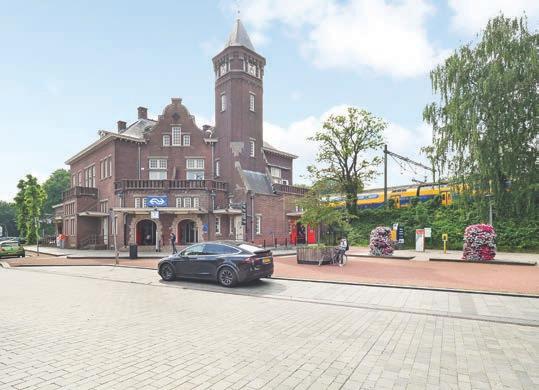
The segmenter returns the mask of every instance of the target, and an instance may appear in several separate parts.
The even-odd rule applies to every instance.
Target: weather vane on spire
[[[236,5],[237,19],[240,19],[241,9],[240,5],[240,1],[238,0],[236,0]]]

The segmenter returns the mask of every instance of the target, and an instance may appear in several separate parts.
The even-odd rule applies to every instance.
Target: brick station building
[[[263,141],[263,82],[266,59],[256,52],[241,22],[237,20],[224,49],[213,58],[215,77],[215,127],[205,125],[200,129],[181,98],[172,98],[156,121],[148,118],[146,107],[138,107],[138,119],[129,125],[123,121],[117,121],[117,131],[99,131],[99,138],[68,160],[72,181],[70,189],[63,194],[63,203],[56,206],[57,230],[67,236],[67,247],[86,248],[112,248],[115,237],[120,249],[134,243],[150,249],[169,245],[170,231],[175,232],[179,245],[217,239],[231,239],[251,241],[259,244],[315,242],[314,232],[296,223],[300,215],[296,202],[306,189],[293,186],[293,154],[279,150]]]

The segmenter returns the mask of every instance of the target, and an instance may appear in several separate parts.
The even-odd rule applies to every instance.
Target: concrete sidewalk
[[[417,252],[411,249],[394,250],[394,256],[413,257],[413,261],[428,261],[435,258],[437,259],[458,260],[462,260],[462,251],[449,250],[444,255],[443,250],[435,249],[427,249],[423,252]],[[493,262],[501,261],[509,263],[538,265],[536,264],[539,259],[539,254],[535,253],[502,252],[497,252]],[[352,247],[348,253],[350,255],[370,256],[368,247]],[[484,262],[488,265],[489,261]]]

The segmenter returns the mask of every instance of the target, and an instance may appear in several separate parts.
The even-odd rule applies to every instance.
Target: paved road
[[[290,389],[396,389],[483,388],[530,389],[539,387],[539,353],[538,300],[534,299],[368,287],[282,281],[266,281],[230,291],[211,284],[187,282],[160,283],[154,271],[111,267],[57,267],[48,268],[0,269],[0,389],[45,388],[161,389],[172,388],[256,389],[263,388]]]
[[[337,281],[356,283],[427,287],[434,288],[446,288],[464,290],[489,291],[534,295],[539,296],[539,267],[533,266],[504,265],[394,260],[375,258],[356,258],[350,257],[345,267],[308,265],[298,264],[295,257],[275,257],[275,277],[316,280]],[[71,259],[41,256],[22,259],[5,259],[13,267],[21,265],[110,265],[115,261],[111,259]],[[148,259],[140,259],[136,260],[120,259],[120,265],[156,268],[158,260]]]

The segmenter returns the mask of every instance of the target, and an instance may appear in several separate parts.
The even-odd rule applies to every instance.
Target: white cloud
[[[455,13],[452,20],[453,28],[469,35],[478,33],[485,27],[488,20],[501,12],[507,17],[517,17],[522,16],[525,12],[528,17],[530,22],[530,26],[537,23],[539,19],[539,1],[534,0],[449,0],[449,6]]]
[[[395,77],[413,77],[425,73],[446,56],[448,51],[433,46],[428,40],[426,28],[427,18],[434,13],[434,8],[425,0],[405,0],[397,2],[366,0],[350,0],[343,2],[335,0],[298,0],[291,2],[284,0],[261,0],[254,2],[242,1],[242,18],[249,26],[250,34],[254,34],[259,38],[261,34],[266,34],[269,27],[274,23],[279,23],[290,33],[298,39],[301,51],[317,66],[323,68],[335,68],[356,70],[363,68]]]
[[[305,177],[307,173],[307,166],[315,163],[315,158],[317,151],[317,145],[313,142],[306,139],[321,127],[323,122],[331,114],[344,113],[348,105],[340,105],[331,108],[318,116],[310,116],[292,123],[285,127],[266,122],[264,124],[264,139],[275,147],[299,156],[294,163],[294,183],[307,183],[308,181]],[[420,155],[419,149],[423,146],[429,145],[431,140],[431,130],[427,125],[422,124],[412,130],[393,123],[389,123],[384,136],[387,141],[389,150],[428,165],[424,156]],[[425,175],[430,175],[419,167],[415,173],[408,167],[403,171],[391,157],[388,164],[388,185],[408,184],[413,179],[423,180]],[[368,185],[368,187],[377,187],[383,185],[383,176],[381,175]],[[375,154],[382,156],[382,150]],[[382,173],[383,166],[378,169]]]

